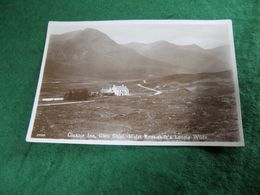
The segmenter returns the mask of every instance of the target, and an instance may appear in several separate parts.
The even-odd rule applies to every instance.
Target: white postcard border
[[[51,21],[49,22],[47,32],[44,50],[38,82],[32,112],[28,129],[26,137],[26,142],[43,143],[52,143],[75,144],[105,145],[114,145],[157,146],[213,146],[236,147],[241,147],[245,146],[243,132],[242,120],[241,111],[241,106],[239,92],[238,77],[235,54],[235,49],[233,35],[232,21],[228,19],[224,20],[123,20],[101,21],[73,21],[75,22]],[[125,23],[134,24],[194,24],[203,24],[207,25],[224,24],[229,24],[229,35],[231,46],[231,52],[233,76],[235,86],[236,104],[238,117],[239,133],[240,141],[236,142],[221,142],[215,141],[209,142],[199,141],[201,142],[189,141],[141,141],[119,140],[109,140],[75,139],[63,139],[41,138],[35,138],[31,137],[35,120],[43,77],[44,75],[45,64],[46,60],[49,43],[50,35],[53,27],[63,25],[71,26],[72,24],[77,26],[86,25],[94,23],[112,24],[110,23],[119,24]]]

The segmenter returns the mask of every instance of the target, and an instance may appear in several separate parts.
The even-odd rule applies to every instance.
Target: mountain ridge
[[[205,50],[196,45],[188,46],[179,46],[163,40],[149,44],[135,43],[139,47],[134,48],[130,45],[118,44],[107,35],[104,33],[92,28],[88,28],[83,30],[69,32],[58,35],[51,35],[49,42],[49,45],[46,62],[46,74],[50,77],[58,77],[65,78],[69,75],[80,75],[93,76],[100,79],[128,79],[145,78],[163,76],[171,74],[188,73],[208,72],[208,70],[217,71],[226,70],[224,69],[214,69],[207,67],[210,61],[215,61],[214,65],[223,63],[218,58],[208,54],[208,50]],[[147,48],[144,47],[145,44]]]
[[[173,44],[169,42],[163,42],[157,41],[149,44],[137,43],[133,43],[125,44],[125,46],[133,49],[142,55],[150,58],[158,60],[159,59],[164,62],[172,64],[179,64],[185,71],[180,73],[192,73],[209,72],[213,72],[224,71],[230,68],[229,50],[229,46],[220,46],[215,48],[209,49],[205,49],[195,44],[187,45],[180,46],[180,45]],[[156,47],[153,46],[156,45]]]

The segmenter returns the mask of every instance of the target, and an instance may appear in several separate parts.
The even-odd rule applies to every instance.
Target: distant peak
[[[95,35],[98,36],[96,35],[102,36],[100,35],[107,36],[106,34],[96,29],[92,28],[87,28],[83,30],[77,30],[68,32],[61,34],[56,34],[52,35],[53,37],[68,38],[73,38],[71,37],[75,38],[79,36],[91,35],[91,36]]]
[[[85,29],[80,31],[80,36],[87,38],[95,39],[97,38],[101,38],[103,40],[108,40],[113,41],[108,35],[96,29],[92,28],[87,28]]]
[[[101,34],[105,35],[106,34],[96,29],[92,28],[87,28],[83,30],[81,30],[82,33],[87,34]]]
[[[80,31],[87,32],[101,32],[99,30],[92,28],[87,28]]]
[[[166,44],[164,45],[168,44],[167,45],[173,44],[169,42],[164,40],[160,40],[160,41],[153,42],[152,44],[157,45],[162,44]]]
[[[187,47],[197,49],[205,49],[200,46],[194,43],[195,44],[182,45],[183,47]]]

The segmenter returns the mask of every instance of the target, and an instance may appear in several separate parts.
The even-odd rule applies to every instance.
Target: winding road
[[[154,96],[162,94],[162,92],[155,89],[154,89],[147,87],[144,86],[140,84],[137,84],[137,86],[151,91],[156,92],[152,95]]]

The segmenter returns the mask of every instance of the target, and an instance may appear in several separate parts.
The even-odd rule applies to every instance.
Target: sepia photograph
[[[176,145],[197,146],[244,146],[237,73],[232,26],[231,20],[127,20],[121,21],[56,22],[49,22],[44,52],[34,104],[26,140],[32,142],[87,144],[172,146]]]

